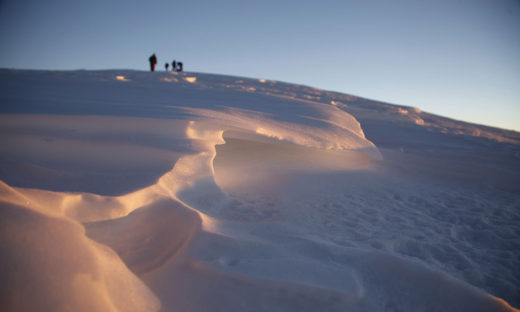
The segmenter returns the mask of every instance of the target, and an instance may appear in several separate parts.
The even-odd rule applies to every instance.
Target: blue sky
[[[31,69],[148,69],[147,59],[154,51],[158,56],[160,68],[175,59],[183,61],[185,70],[279,80],[303,84],[403,105],[414,106],[426,111],[457,119],[520,131],[520,0],[416,0],[270,1],[209,1],[203,0],[181,1],[151,1],[1,0],[0,5],[0,67]]]

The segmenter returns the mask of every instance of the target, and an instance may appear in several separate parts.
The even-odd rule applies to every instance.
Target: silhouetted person
[[[150,69],[152,73],[155,69],[155,67],[157,63],[157,58],[155,54],[155,52],[149,59],[150,65]]]
[[[169,65],[169,63],[165,63],[165,70],[168,71]]]
[[[181,62],[177,62],[177,70],[178,72],[182,72],[183,70],[183,63]]]
[[[173,60],[172,65],[172,71],[176,71],[177,69],[177,64],[176,60]]]

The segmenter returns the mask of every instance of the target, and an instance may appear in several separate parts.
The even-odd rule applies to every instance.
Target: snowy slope
[[[1,306],[10,311],[52,310],[101,311],[509,311],[520,305],[520,133],[445,119],[410,107],[398,106],[308,87],[272,81],[195,73],[154,73],[120,70],[67,72],[0,70],[0,195],[0,232],[2,279]]]

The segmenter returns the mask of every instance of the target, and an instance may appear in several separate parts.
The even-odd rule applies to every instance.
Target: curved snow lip
[[[275,115],[254,111],[235,108],[223,108],[219,111],[210,109],[190,108],[185,107],[180,108],[188,113],[199,122],[212,124],[223,131],[256,134],[281,141],[285,141],[302,146],[331,150],[355,150],[363,152],[375,160],[382,160],[382,155],[374,144],[366,139],[358,121],[348,113],[330,107],[324,106],[319,108],[324,115],[329,115],[331,119],[323,119],[302,115],[294,116],[292,121],[278,121]],[[309,120],[313,123],[308,124]]]

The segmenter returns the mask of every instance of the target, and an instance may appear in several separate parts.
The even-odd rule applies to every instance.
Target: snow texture
[[[387,104],[344,94],[275,81],[193,73],[154,73],[124,70],[86,71],[28,71],[4,69],[0,71],[0,242],[1,293],[0,305],[4,311],[499,311],[516,311],[520,304],[520,133],[461,122],[426,113],[416,108]]]

